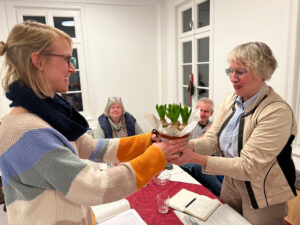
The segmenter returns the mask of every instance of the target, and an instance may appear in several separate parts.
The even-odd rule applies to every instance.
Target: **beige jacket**
[[[239,153],[239,157],[231,158],[217,157],[207,156],[207,164],[203,172],[211,174],[220,174],[244,181],[252,204],[253,208],[263,208],[272,205],[284,202],[296,196],[296,191],[294,186],[295,180],[295,168],[291,156],[291,144],[297,132],[297,128],[294,116],[292,111],[288,104],[270,87],[266,85],[261,93],[247,109],[241,118],[238,145]],[[208,130],[204,138],[192,140],[195,152],[202,154],[209,155],[219,151],[219,137],[223,129],[229,121],[232,116],[235,109],[235,101],[237,97],[234,93],[226,96],[225,100],[220,107],[218,113],[210,130]]]

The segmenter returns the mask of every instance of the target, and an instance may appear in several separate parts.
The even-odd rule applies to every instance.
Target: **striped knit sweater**
[[[128,196],[144,185],[156,174],[164,168],[166,161],[164,154],[158,147],[151,145],[151,133],[120,139],[93,139],[88,135],[83,135],[74,142],[70,142],[60,133],[39,117],[29,112],[17,115],[7,115],[2,118],[0,128],[0,167],[3,179],[5,199],[7,206],[9,225],[16,225],[88,225],[92,225],[92,214],[90,206],[114,201]],[[103,171],[96,171],[78,158],[88,159],[98,162],[123,162],[119,166]]]

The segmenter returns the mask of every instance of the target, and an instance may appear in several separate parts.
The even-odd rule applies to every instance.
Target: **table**
[[[159,186],[154,184],[152,180],[142,188],[130,196],[124,199],[110,203],[94,206],[92,208],[98,221],[103,219],[110,215],[116,215],[116,213],[120,213],[131,208],[135,209],[142,218],[147,224],[153,224],[153,218],[156,222],[159,219],[164,220],[164,225],[166,219],[170,219],[170,224],[181,224],[179,220],[174,213],[171,213],[172,209],[170,211],[167,215],[163,215],[158,213],[156,201],[156,192],[167,191],[170,196],[174,195],[178,191],[184,186],[190,186],[190,190],[198,193],[196,189],[206,191],[206,194],[211,196],[213,198],[217,197],[213,195],[196,180],[178,166],[174,165],[172,170],[164,170],[171,175],[170,180],[167,184],[163,186]],[[203,189],[199,189],[200,186]],[[103,168],[106,166],[102,166]]]
[[[159,192],[166,192],[169,194],[170,198],[183,188],[194,192],[200,194],[205,195],[213,199],[218,199],[216,196],[203,186],[196,180],[183,170],[179,166],[173,165],[173,169],[169,171],[171,175],[170,182],[163,186],[160,186],[154,183],[152,180],[146,185],[138,191],[126,198],[129,201],[131,208],[135,209],[145,222],[149,225],[157,225],[161,224],[166,225],[172,225],[183,224],[178,218],[175,214],[173,209],[170,208],[168,214],[160,214],[158,211],[156,201],[156,194]],[[223,225],[230,225],[234,224],[245,225],[251,224],[243,217],[226,204],[222,204],[211,216],[206,222],[201,222],[198,224]],[[214,213],[216,215],[213,217]]]
[[[149,225],[159,224],[170,225],[182,224],[175,214],[172,208],[170,208],[168,214],[160,214],[157,209],[156,198],[156,194],[160,192],[166,192],[169,194],[170,198],[183,188],[195,192],[199,194],[205,195],[214,199],[218,197],[214,195],[202,185],[173,181],[168,182],[165,186],[159,186],[152,181],[150,181],[146,186],[142,188],[138,191],[130,196],[126,198],[129,202],[131,207],[135,209],[145,222]]]
[[[142,219],[149,225],[183,225],[191,225],[191,223],[184,220],[185,214],[176,211],[176,215],[173,209],[170,208],[168,214],[159,214],[156,202],[156,194],[159,192],[167,192],[171,197],[183,188],[199,194],[205,195],[211,198],[220,200],[216,196],[203,186],[196,180],[178,166],[174,165],[172,170],[167,170],[171,175],[170,180],[166,185],[162,186],[155,184],[152,180],[142,188],[133,194],[124,199],[115,202],[93,207],[94,213],[99,219],[103,218],[103,212],[106,216],[108,211],[117,216],[110,224],[122,224],[122,221],[127,219],[125,215],[121,220],[118,216],[122,214],[123,211],[127,212],[130,208],[135,210]],[[209,218],[207,221],[203,221],[197,220],[196,224],[203,225],[230,225],[234,224],[245,225],[251,225],[247,220],[234,210],[228,204],[221,204]],[[120,209],[120,205],[127,205],[126,207],[122,207],[122,212]],[[134,218],[132,224],[137,224]],[[181,220],[177,218],[177,213]],[[132,222],[126,221],[130,224]]]

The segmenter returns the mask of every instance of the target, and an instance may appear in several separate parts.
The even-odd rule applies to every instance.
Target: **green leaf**
[[[181,106],[174,103],[175,104],[169,104],[167,109],[166,112],[166,116],[171,120],[172,124],[176,125],[178,121],[178,119],[180,115],[181,110]]]
[[[184,105],[184,106],[185,107],[181,108],[181,112],[182,122],[184,125],[187,125],[188,121],[192,111],[192,109],[189,109],[188,106]]]
[[[156,105],[156,111],[157,111],[160,118],[160,120],[165,120],[166,108],[166,104],[164,105],[160,105],[160,107],[157,103]]]

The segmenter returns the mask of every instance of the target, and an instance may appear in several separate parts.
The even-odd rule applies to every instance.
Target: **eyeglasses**
[[[248,72],[246,69],[237,69],[235,70],[228,68],[224,70],[226,71],[224,72],[228,75],[226,76],[229,76],[234,73],[235,75],[240,76],[241,76]]]
[[[113,96],[114,97],[109,97],[109,100],[120,100],[121,102],[121,97],[117,97]]]
[[[74,57],[70,55],[55,54],[49,53],[40,52],[40,54],[44,55],[48,55],[53,56],[63,57],[64,59],[67,63],[69,68],[70,68],[71,64],[71,60],[73,62],[76,60],[75,57]]]

